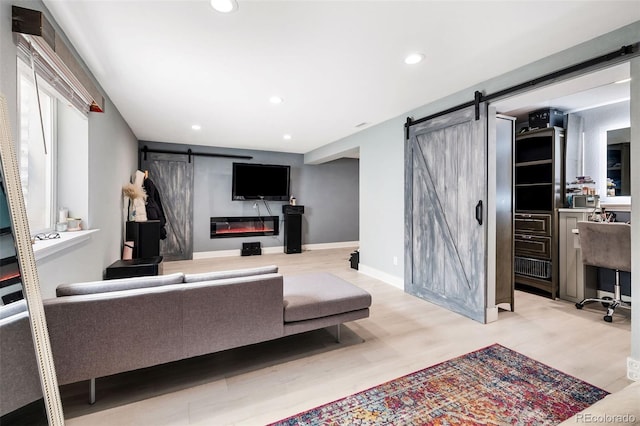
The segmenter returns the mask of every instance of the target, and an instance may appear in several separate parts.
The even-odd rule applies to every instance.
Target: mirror
[[[611,197],[616,196],[631,196],[630,181],[630,127],[625,128],[612,130],[607,131],[607,158],[606,165],[607,187],[607,196]]]
[[[3,391],[10,395],[7,400],[13,399],[18,405],[22,402],[21,395],[26,393],[26,403],[34,401],[29,399],[33,394],[42,395],[49,425],[64,425],[64,420],[42,300],[20,179],[14,141],[11,135],[7,103],[4,95],[0,94],[0,173],[2,186],[0,206],[3,210],[0,225],[2,261],[2,276],[8,279],[2,286],[1,298],[4,306],[0,306],[0,320],[2,343],[0,347],[0,361],[3,366],[2,377]],[[32,365],[28,362],[33,352],[38,373],[33,375],[39,375],[40,390],[29,385],[32,377],[20,377],[22,369],[33,372]],[[20,306],[22,297],[24,297],[28,314]],[[12,341],[3,341],[8,336],[12,336],[14,330],[16,339]],[[11,322],[16,318],[21,319],[28,318],[28,325],[23,321]]]

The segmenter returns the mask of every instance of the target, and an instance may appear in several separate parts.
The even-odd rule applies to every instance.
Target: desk
[[[149,276],[162,274],[162,255],[149,258],[140,258],[128,260],[118,260],[106,268],[105,279],[130,278],[130,277]]]

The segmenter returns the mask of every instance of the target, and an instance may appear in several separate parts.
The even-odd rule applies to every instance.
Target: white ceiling
[[[161,0],[44,0],[45,4],[122,115],[140,140],[304,153],[468,87],[636,21],[640,20],[639,1],[372,1],[238,0],[240,10],[226,15],[213,11],[206,0],[181,1]],[[426,55],[426,61],[412,67],[402,62],[405,55],[416,50]],[[272,95],[282,96],[284,103],[275,106],[268,101]],[[200,132],[191,130],[193,123],[202,125]],[[292,140],[283,140],[284,133],[291,134]]]

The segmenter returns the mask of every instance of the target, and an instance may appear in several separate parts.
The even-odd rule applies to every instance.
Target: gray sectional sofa
[[[289,335],[336,325],[368,317],[371,298],[369,293],[331,274],[319,273],[283,277],[274,266],[259,268],[198,274],[177,274],[60,285],[57,289],[57,297],[43,300],[59,385],[88,380],[94,385],[96,378],[279,338]],[[5,329],[3,322],[0,359],[1,389],[13,389],[12,393],[0,402],[0,416],[41,397],[39,383],[22,383],[20,376],[5,374],[11,362],[19,362],[20,353],[5,358],[4,339],[19,338],[15,324]],[[31,340],[19,350],[25,357],[25,364],[21,376],[37,376]],[[23,331],[22,336],[30,337],[26,314],[14,314],[2,321],[19,324]],[[16,328],[16,332],[6,333],[10,327]]]
[[[0,306],[0,416],[32,402],[42,397],[41,387],[32,338],[26,302],[22,300],[8,305]]]

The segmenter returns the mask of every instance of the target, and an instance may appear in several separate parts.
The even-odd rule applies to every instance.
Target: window
[[[19,140],[18,159],[23,193],[31,232],[35,233],[50,230],[54,228],[56,154],[56,131],[55,120],[56,106],[55,91],[39,80],[37,90],[31,70],[25,65],[19,61],[18,86],[19,110]]]
[[[22,58],[18,58],[18,102],[19,108],[18,159],[25,202],[31,234],[54,230],[58,219],[57,210],[63,207],[68,209],[70,217],[82,219],[84,230],[90,225],[88,214],[88,121],[86,113],[78,109],[77,105],[63,96],[57,89],[59,85],[52,86],[56,80],[47,79],[38,74],[37,91],[33,71]],[[39,93],[40,108],[37,102]]]
[[[101,111],[102,98],[62,43],[53,48],[41,37],[17,33],[18,105],[18,159],[22,186],[31,234],[53,231],[60,216],[55,213],[64,207],[69,213],[69,217],[82,219],[82,228],[87,230],[90,226],[88,196],[89,168],[88,111]],[[58,52],[67,52],[63,56],[79,71],[79,77],[70,70],[66,62],[58,56]]]

